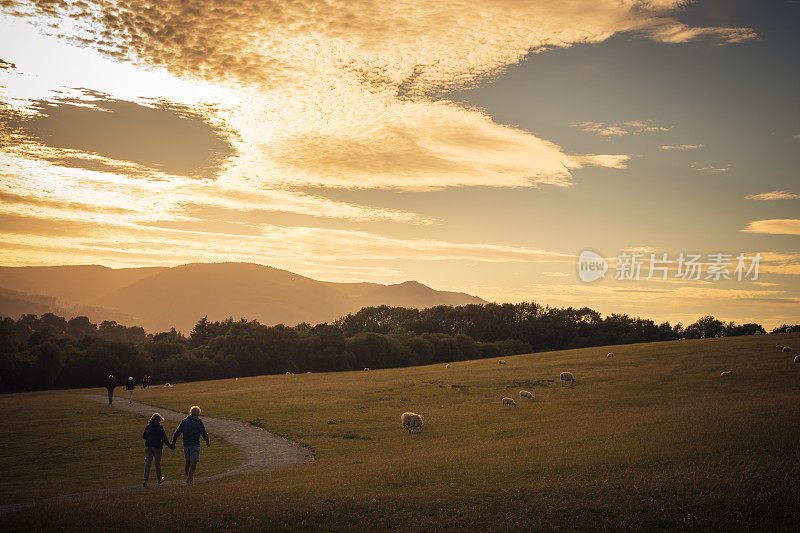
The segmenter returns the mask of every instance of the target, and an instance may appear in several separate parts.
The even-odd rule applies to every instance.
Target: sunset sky
[[[378,1],[195,0],[133,1],[0,0],[0,265],[100,264],[113,267],[181,264],[202,261],[251,261],[325,280],[391,283],[414,279],[438,289],[464,291],[488,300],[584,307],[688,324],[705,313],[736,322],[798,323],[800,307],[800,3],[789,1],[584,0]],[[638,281],[614,279],[615,258],[624,251],[648,254],[762,254],[758,280],[684,280],[673,277]],[[606,278],[589,284],[577,279],[577,255],[589,248],[612,262]]]

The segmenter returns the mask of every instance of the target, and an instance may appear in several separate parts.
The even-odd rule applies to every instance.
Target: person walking
[[[135,389],[135,383],[134,379],[131,375],[127,380],[126,387],[127,395],[129,400],[129,404],[132,404],[132,396]]]
[[[210,440],[203,423],[199,416],[202,412],[198,406],[192,406],[188,417],[183,420],[177,429],[172,439],[171,445],[173,448],[179,435],[183,434],[183,443],[185,458],[185,474],[187,477],[186,484],[191,485],[193,482],[193,478],[199,458],[200,444],[200,436],[204,439],[207,447],[210,447]]]
[[[116,386],[116,381],[113,375],[109,374],[106,380],[106,387],[108,395],[108,405],[112,405],[114,390]]]
[[[145,428],[142,437],[145,441],[145,461],[143,488],[147,486],[151,465],[155,461],[156,476],[159,484],[163,483],[164,479],[161,472],[161,464],[163,444],[174,450],[174,446],[170,444],[165,431],[161,423],[163,419],[159,413],[154,413],[151,417],[149,423]]]

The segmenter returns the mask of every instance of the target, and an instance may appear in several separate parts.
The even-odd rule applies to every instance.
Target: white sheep
[[[784,352],[791,352],[793,351],[791,347],[787,346],[786,346],[781,350]]]
[[[371,370],[367,367],[365,367],[364,370],[365,372]]]
[[[166,388],[170,388],[174,386],[171,383],[167,382],[164,386]]]
[[[721,372],[720,376],[724,377],[725,376],[729,376],[733,374],[735,372],[732,370],[727,370],[729,371],[725,371]]]
[[[612,358],[614,357],[614,353],[612,352],[613,353],[608,353],[606,357],[608,360],[608,358]]]
[[[520,398],[526,398],[533,399],[534,397],[532,393],[528,391],[524,390],[520,390],[519,393]]]
[[[447,363],[449,364],[446,364],[446,368],[451,368],[451,364]]]
[[[562,372],[560,375],[560,379],[562,383],[562,387],[563,387],[565,382],[575,382],[575,379],[572,373],[568,372]]]
[[[795,356],[793,360],[795,364],[796,363],[800,363],[800,355],[796,356]]]
[[[506,405],[511,406],[515,408],[519,408],[518,407],[515,401],[511,398],[506,397],[502,399],[502,406],[505,407]]]
[[[288,371],[284,374],[287,375],[293,375],[293,373],[289,371]]]
[[[758,330],[759,331],[755,331],[754,335],[762,335],[762,331]]]
[[[498,360],[498,364],[502,365],[506,365],[508,363],[504,360]]]
[[[411,431],[415,428],[421,431],[423,424],[423,416],[415,413],[409,412],[404,412],[401,416],[401,420],[403,431],[407,428]]]

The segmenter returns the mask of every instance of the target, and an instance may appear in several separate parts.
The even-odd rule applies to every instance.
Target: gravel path
[[[211,481],[225,476],[250,472],[267,471],[296,467],[314,460],[311,451],[293,442],[274,435],[258,428],[241,422],[210,417],[201,416],[207,430],[220,436],[242,451],[244,459],[241,464],[225,471],[208,477],[196,477],[193,482],[200,483]],[[146,489],[140,485],[104,489],[57,496],[45,499],[0,506],[0,514],[43,505],[68,502],[81,499],[111,495],[139,490],[157,490],[183,483],[183,479],[169,480],[159,486],[152,469],[150,484]],[[149,418],[154,412],[158,412],[167,420],[179,422],[185,418],[186,414],[135,402],[129,405],[117,397],[113,407],[142,415]],[[91,400],[103,403],[108,401],[106,395],[85,396]],[[180,450],[180,443],[176,443],[176,448]]]

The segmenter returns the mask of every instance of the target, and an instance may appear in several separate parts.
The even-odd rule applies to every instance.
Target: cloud
[[[515,187],[570,186],[574,172],[586,167],[624,168],[629,156],[622,154],[576,153],[521,128],[498,124],[485,112],[448,100],[446,94],[498,75],[537,51],[601,42],[623,32],[672,44],[708,37],[731,43],[754,35],[743,28],[693,28],[674,19],[673,12],[684,5],[683,0],[466,1],[312,0],[305,2],[263,0],[127,2],[105,1],[1,0],[0,31],[9,41],[23,43],[3,55],[16,69],[0,69],[3,147],[0,151],[0,214],[12,220],[34,217],[39,234],[7,232],[10,260],[21,261],[37,246],[54,258],[137,262],[235,258],[269,263],[301,261],[308,265],[342,260],[352,245],[354,257],[415,258],[434,260],[529,261],[546,254],[522,248],[419,240],[399,241],[367,233],[349,234],[311,228],[259,226],[248,221],[254,213],[279,211],[296,215],[361,222],[436,223],[434,218],[413,212],[328,199],[321,188],[430,190],[464,186]],[[197,230],[212,224],[201,215],[215,209],[238,213],[247,235]],[[120,135],[126,120],[146,116],[154,123],[173,124],[175,129],[133,128],[133,145],[109,147],[102,132]],[[92,131],[59,130],[54,120],[66,116],[86,118]],[[199,140],[180,149],[188,164],[170,159],[169,143],[194,136]],[[645,122],[634,121],[615,126],[635,132],[668,130]],[[89,224],[93,230],[69,236],[68,228]]]
[[[602,136],[620,136],[653,132],[663,132],[670,131],[670,127],[653,125],[650,121],[630,121],[619,123],[591,122],[584,122],[571,125],[580,129],[585,132],[591,133]]]
[[[419,190],[466,185],[505,187],[569,184],[572,171],[587,166],[622,167],[626,156],[573,154],[528,132],[499,125],[481,112],[435,97],[445,91],[467,87],[524,59],[531,51],[602,41],[619,32],[635,32],[659,41],[684,42],[712,34],[725,41],[740,40],[745,30],[734,28],[691,28],[664,14],[666,10],[682,7],[683,1],[629,2],[585,0],[566,4],[549,0],[521,3],[504,0],[475,3],[456,1],[438,2],[434,9],[424,2],[353,1],[311,2],[312,6],[278,1],[235,0],[222,6],[208,2],[187,3],[176,0],[146,4],[95,0],[71,4],[43,0],[31,2],[5,2],[6,10],[39,23],[42,29],[116,59],[149,68],[163,68],[178,78],[195,79],[237,88],[207,112],[224,123],[238,141],[229,169],[229,178],[265,186],[306,185],[351,188],[378,187]],[[664,131],[660,128],[632,121],[625,126],[643,131]]]
[[[730,165],[725,167],[720,167],[712,165],[707,165],[701,166],[696,163],[692,163],[691,167],[699,171],[708,172],[718,173],[730,171]]]
[[[770,200],[793,199],[800,199],[800,194],[792,193],[786,190],[777,190],[759,194],[754,194],[746,195],[744,199],[755,200]]]
[[[766,220],[759,220],[750,222],[747,227],[740,231],[751,233],[773,234],[794,235],[800,235],[800,219],[770,219]]]
[[[675,150],[682,151],[699,149],[704,148],[705,144],[682,144],[680,145],[665,145],[661,146],[661,150]]]
[[[399,260],[446,261],[496,263],[574,263],[575,255],[518,246],[483,243],[458,243],[429,239],[404,239],[388,237],[369,232],[298,226],[259,225],[255,231],[232,232],[191,230],[160,226],[156,223],[144,225],[133,221],[112,223],[84,218],[57,218],[18,213],[0,215],[0,248],[9,262],[18,262],[11,250],[34,246],[41,249],[54,250],[49,262],[83,263],[100,254],[112,261],[116,258],[131,257],[141,262],[151,261],[155,264],[177,264],[196,261],[249,261],[289,268],[293,265],[322,265],[349,264],[367,266],[373,261]]]

